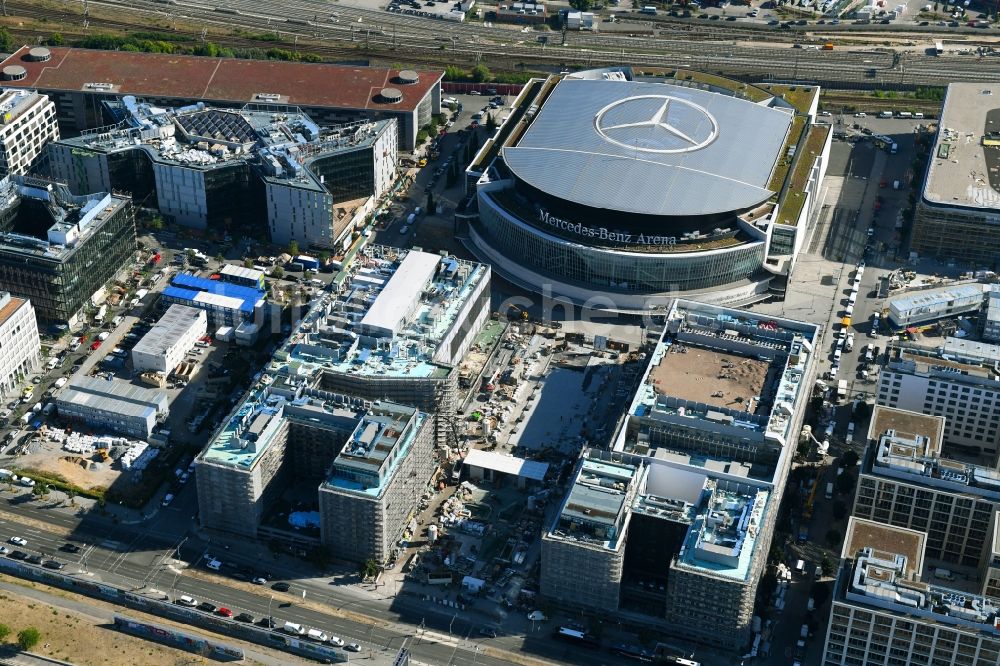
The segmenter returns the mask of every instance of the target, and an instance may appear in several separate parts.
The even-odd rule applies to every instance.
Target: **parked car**
[[[202,602],[197,605],[197,609],[204,612],[209,613],[213,613],[218,609],[215,605],[208,602]]]
[[[237,621],[247,623],[254,623],[254,617],[248,613],[242,612],[237,615],[233,618]]]
[[[187,595],[183,595],[174,601],[176,604],[188,607],[194,607],[198,606],[198,601],[194,598]]]
[[[272,585],[270,589],[281,592],[288,592],[290,588],[289,583],[285,582],[277,582]]]
[[[79,546],[71,543],[67,543],[60,546],[59,550],[63,552],[74,554],[79,552],[81,550]]]

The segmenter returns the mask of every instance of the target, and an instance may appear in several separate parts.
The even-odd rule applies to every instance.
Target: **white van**
[[[123,316],[118,316],[114,317],[112,321],[112,328],[116,328],[117,327],[121,324],[124,319]]]
[[[320,630],[316,629],[308,629],[306,636],[310,639],[319,642],[327,642],[329,637],[325,633]]]
[[[883,111],[878,114],[879,119],[880,118],[885,119],[892,118],[892,112],[890,111]]]
[[[914,113],[913,114],[913,118],[918,119],[923,119],[925,115],[921,112],[916,112]]]
[[[283,631],[290,634],[301,636],[306,633],[306,629],[301,625],[296,623],[290,622],[285,622],[282,628]]]

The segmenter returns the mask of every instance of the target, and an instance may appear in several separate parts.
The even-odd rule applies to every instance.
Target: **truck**
[[[847,396],[848,385],[847,380],[838,380],[837,387],[837,395],[838,399],[845,399]]]
[[[833,482],[828,482],[826,486],[825,497],[828,501],[833,498],[834,486]]]
[[[295,261],[303,266],[307,270],[319,270],[320,266],[318,259],[305,255],[300,255],[296,257]]]

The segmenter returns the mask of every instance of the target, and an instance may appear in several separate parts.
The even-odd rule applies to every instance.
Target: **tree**
[[[288,253],[294,257],[299,254],[299,246],[297,240],[291,240],[288,246]]]
[[[462,80],[468,77],[468,72],[457,66],[453,65],[449,65],[445,67],[444,80],[453,81]]]
[[[842,459],[844,467],[848,468],[852,468],[857,465],[859,459],[859,455],[853,450],[848,450],[843,454]]]
[[[832,559],[831,559],[827,553],[824,553],[822,557],[821,564],[821,570],[824,576],[830,576],[835,572],[836,566]]]
[[[243,264],[245,268],[253,268],[254,262],[253,258],[248,257],[244,259]],[[220,258],[220,262],[221,264],[221,260]]]
[[[158,215],[154,215],[151,219],[149,223],[149,228],[155,231],[163,230],[164,225],[164,221],[162,217]]]
[[[594,4],[593,0],[568,0],[571,7],[579,11],[590,11]]]
[[[14,45],[15,41],[13,37],[6,27],[0,27],[0,50],[10,53],[14,51]]]
[[[66,491],[67,498],[72,506],[76,506],[75,498],[77,494],[75,488],[69,487]]]
[[[4,643],[9,635],[11,634],[12,630],[8,625],[0,623],[0,644]]]
[[[497,123],[493,115],[494,114],[488,114],[486,120],[486,126],[488,130],[495,130],[497,126]]]
[[[278,266],[272,269],[271,273],[271,277],[278,279],[282,278],[284,273],[282,267]]]
[[[41,636],[39,630],[33,627],[27,627],[19,632],[17,636],[17,642],[22,651],[29,651],[39,643]]]
[[[825,539],[828,545],[832,548],[836,547],[840,543],[842,539],[842,535],[837,529],[831,529],[826,532]]]
[[[51,35],[47,41],[48,46],[62,46],[65,40],[62,34],[58,32]]]
[[[378,575],[380,568],[377,562],[372,559],[368,559],[361,565],[360,573],[364,579],[371,579]]]
[[[44,497],[48,494],[49,490],[47,484],[42,482],[38,482],[33,486],[32,491],[33,495],[40,498]]]
[[[490,70],[485,64],[479,63],[472,69],[471,74],[473,81],[478,82],[485,82],[490,80],[491,76]]]

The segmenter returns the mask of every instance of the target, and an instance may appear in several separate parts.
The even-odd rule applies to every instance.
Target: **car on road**
[[[337,636],[329,636],[328,641],[329,643],[338,647],[345,647],[345,641]]]
[[[31,564],[39,565],[43,563],[43,557],[39,554],[34,554],[29,556],[26,561]]]
[[[4,546],[0,546],[0,555],[6,555],[10,553],[10,549]]]
[[[9,538],[9,543],[23,547],[27,545],[27,540],[21,537],[17,536],[13,536]]]
[[[175,496],[171,493],[167,493],[164,497],[164,498],[162,502],[162,506],[166,507],[167,506],[173,501],[174,497]]]
[[[17,560],[25,560],[28,558],[28,554],[22,551],[18,550],[14,550],[8,554],[9,558]]]
[[[272,585],[270,589],[281,592],[288,592],[290,588],[289,583],[285,582],[277,582]]]
[[[194,598],[188,595],[183,595],[174,601],[176,604],[188,607],[194,607],[198,606],[198,601]]]
[[[43,566],[48,569],[56,570],[60,570],[64,568],[64,564],[58,561],[54,560],[47,560],[43,562]]]
[[[276,622],[272,619],[274,618],[266,617],[260,619],[256,624],[265,628],[274,629],[276,626]]]
[[[361,646],[357,643],[350,643],[343,646],[346,651],[356,653],[361,652]]]
[[[213,613],[218,609],[215,605],[208,602],[202,602],[197,605],[197,609],[204,612],[209,613]]]
[[[534,610],[526,616],[529,621],[538,622],[547,620],[547,616],[543,612],[539,610]]]
[[[237,615],[233,618],[237,621],[247,623],[254,623],[255,620],[253,616],[246,612],[242,612]]]
[[[73,554],[77,553],[81,550],[79,546],[71,543],[66,543],[59,547],[60,551]]]
[[[222,617],[231,618],[233,617],[233,612],[229,609],[225,607],[221,607],[216,610],[216,614]]]
[[[485,626],[480,628],[478,633],[482,636],[492,638],[496,638],[498,634],[496,629],[492,627],[487,627]]]
[[[254,584],[258,585],[262,585],[266,584],[267,580],[264,578],[259,576],[254,578],[250,581]]]

